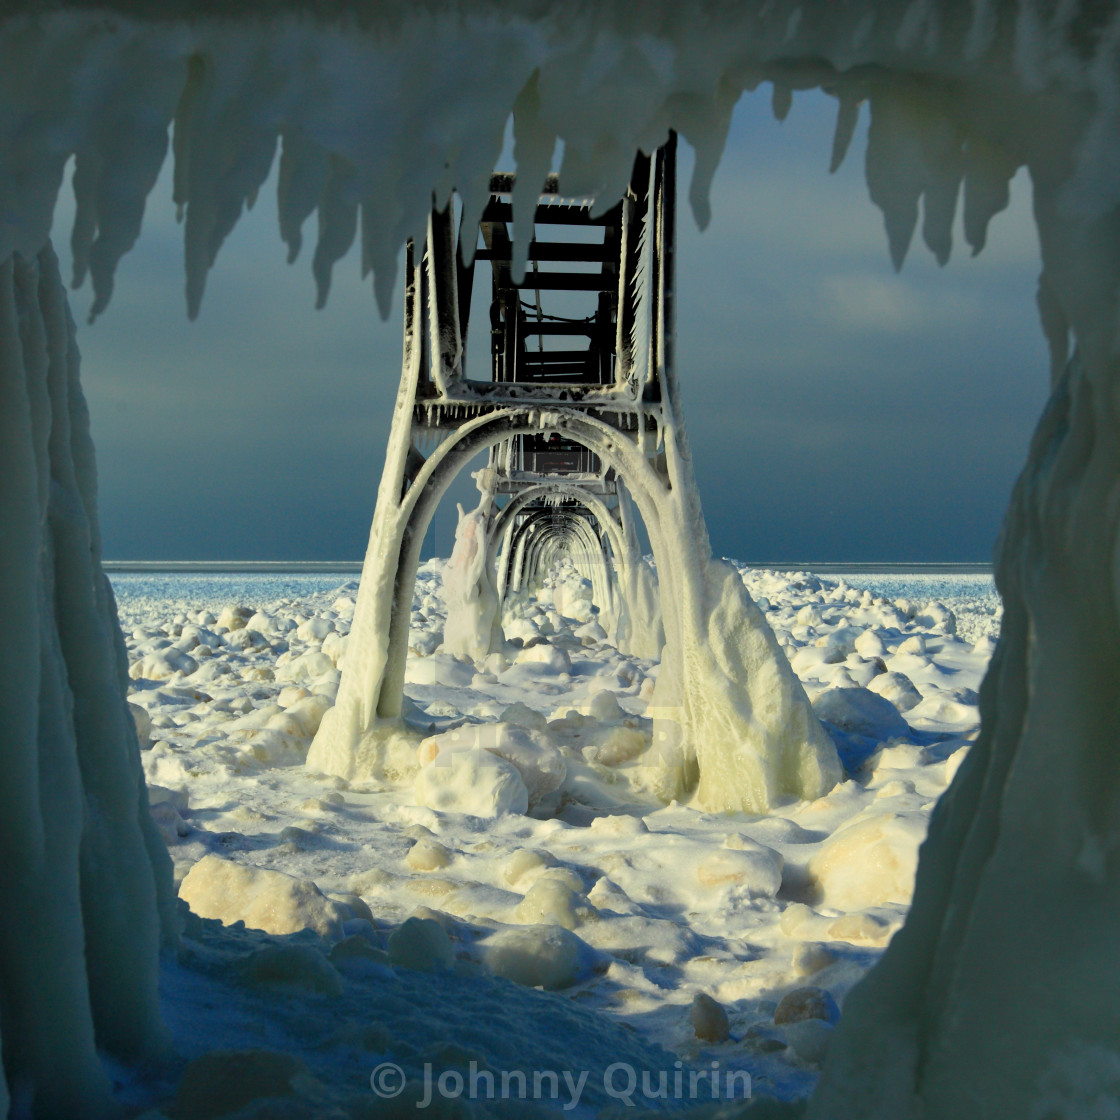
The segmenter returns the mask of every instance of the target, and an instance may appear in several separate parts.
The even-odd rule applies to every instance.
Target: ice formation
[[[502,640],[498,611],[498,601],[487,564],[487,527],[493,494],[487,489],[487,479],[482,471],[474,474],[480,493],[479,505],[468,513],[459,505],[454,547],[444,578],[445,596],[448,611],[444,631],[444,646],[447,652],[459,658],[482,661]]]
[[[3,643],[0,722],[5,762],[0,797],[3,903],[0,907],[0,1029],[4,1047],[0,1112],[38,1116],[115,1115],[110,1081],[98,1052],[134,1061],[156,1054],[164,1040],[156,986],[160,939],[174,939],[171,863],[149,811],[135,724],[126,701],[126,661],[112,593],[100,566],[100,543],[95,504],[96,478],[72,322],[54,252],[46,246],[34,255],[10,254],[0,265],[0,516],[0,605],[17,638]]]
[[[779,119],[799,88],[824,87],[839,100],[834,163],[843,158],[865,100],[872,118],[866,167],[871,198],[883,209],[891,254],[901,264],[921,216],[923,241],[943,260],[961,190],[966,241],[979,251],[1018,166],[1030,169],[1042,254],[1039,309],[1052,354],[1055,388],[1012,502],[1000,549],[999,582],[1006,606],[1003,638],[981,696],[985,730],[937,815],[922,854],[912,915],[880,965],[847,1004],[810,1117],[1077,1115],[1110,1092],[1118,1029],[1114,958],[1116,689],[1120,649],[1115,587],[1117,442],[1117,55],[1120,33],[1115,4],[924,0],[891,6],[762,0],[740,5],[477,5],[370,13],[331,25],[288,13],[248,19],[138,19],[125,4],[94,12],[11,5],[0,29],[0,267],[4,281],[4,592],[10,624],[37,652],[10,647],[2,691],[7,760],[2,1004],[5,1080],[39,1116],[95,1115],[109,1093],[94,1047],[133,1055],[157,1044],[154,960],[167,873],[146,816],[114,647],[112,612],[98,569],[90,452],[61,373],[64,312],[46,241],[67,158],[76,156],[75,277],[92,276],[95,314],[108,302],[116,260],[133,244],[175,120],[176,200],[184,208],[188,308],[195,314],[220,245],[265,178],[281,135],[281,232],[295,254],[304,220],[318,209],[320,233],[312,267],[324,299],[333,263],[357,236],[384,308],[402,239],[423,234],[432,197],[460,190],[468,217],[479,213],[509,107],[517,105],[519,172],[540,178],[559,136],[571,188],[619,197],[636,147],[652,150],[673,126],[698,149],[691,199],[699,218],[737,94],[768,80]],[[706,566],[692,576],[713,609],[739,594],[726,571]],[[694,604],[684,604],[685,650],[716,658]],[[377,732],[370,697],[351,697],[357,739]],[[680,693],[663,699],[674,708],[700,700]]]

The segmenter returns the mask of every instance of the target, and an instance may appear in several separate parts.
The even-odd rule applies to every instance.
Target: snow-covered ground
[[[164,966],[167,1018],[183,1060],[218,1050],[190,1069],[166,1115],[228,1115],[242,1102],[270,1094],[303,1100],[309,1116],[366,1115],[391,1096],[412,1115],[414,1103],[526,1107],[524,1097],[575,1115],[598,1115],[606,1106],[680,1107],[744,1094],[745,1072],[755,1096],[797,1097],[808,1093],[847,993],[873,962],[906,916],[917,855],[931,810],[963,759],[978,727],[977,691],[999,631],[999,603],[988,577],[890,577],[891,600],[837,578],[742,569],[746,586],[762,607],[845,761],[846,780],[819,801],[787,804],[773,817],[717,816],[644,796],[640,753],[650,742],[649,700],[658,665],[621,654],[604,641],[584,584],[565,571],[538,598],[506,613],[508,651],[477,667],[440,652],[444,616],[440,560],[422,566],[415,594],[406,690],[419,747],[392,781],[356,785],[303,767],[308,745],[337,688],[357,586],[315,577],[115,577],[154,812],[170,848],[182,894],[199,917],[188,918],[178,961]],[[249,1063],[220,1051],[267,1050]]]

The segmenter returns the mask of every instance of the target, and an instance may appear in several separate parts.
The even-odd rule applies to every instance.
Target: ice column
[[[443,581],[447,612],[444,634],[444,649],[458,658],[480,661],[494,648],[500,648],[502,636],[498,619],[498,600],[487,561],[488,553],[487,541],[489,512],[493,499],[493,471],[486,469],[472,473],[481,495],[478,506],[468,513],[458,506],[458,521],[452,554],[444,572]]]
[[[48,246],[32,259],[12,255],[0,265],[0,570],[0,611],[7,635],[0,647],[0,741],[4,756],[0,809],[0,1031],[3,1037],[3,1079],[23,1113],[41,1120],[98,1117],[115,1111],[98,1050],[134,1060],[157,1049],[163,1038],[158,1004],[157,969],[161,936],[171,937],[174,899],[169,856],[150,818],[135,729],[125,701],[126,663],[112,592],[100,566],[94,460],[72,323],[53,250]]]

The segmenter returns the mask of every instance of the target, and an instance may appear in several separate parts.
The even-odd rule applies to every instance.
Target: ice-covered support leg
[[[736,569],[710,558],[703,520],[688,520],[669,535],[674,544],[661,550],[668,560],[658,570],[666,638],[650,712],[654,718],[653,754],[659,769],[651,789],[665,800],[694,791],[698,805],[710,811],[767,812],[786,799],[814,799],[827,793],[843,775],[834,746],[814,714],[807,697],[760,609],[750,598]],[[675,486],[665,502],[667,514],[683,514]]]
[[[654,715],[655,792],[663,798],[678,797],[695,787],[697,803],[712,811],[767,812],[782,799],[814,799],[827,793],[843,775],[836,751],[766,621],[733,568],[713,559],[695,478],[673,359],[673,319],[675,143],[671,141],[656,154],[661,176],[653,213],[657,265],[650,277],[651,333],[648,359],[660,385],[663,453],[644,464],[646,473],[655,475],[648,488],[655,511],[645,519],[657,559],[665,644],[651,710]]]
[[[127,709],[124,649],[110,589],[100,566],[93,458],[73,327],[54,253],[48,246],[34,259],[10,258],[0,266],[0,483],[0,612],[13,638],[0,648],[0,740],[5,774],[0,789],[0,1008],[4,1077],[16,1109],[37,1119],[107,1116],[115,1111],[98,1049],[132,1060],[157,1050],[164,1038],[158,1006],[158,956],[161,939],[174,936],[171,862],[150,818],[135,729]]]
[[[657,579],[651,567],[641,554],[630,497],[623,482],[618,480],[618,510],[624,545],[619,549],[618,564],[619,569],[620,603],[617,644],[621,652],[652,660],[660,659],[665,639],[658,594]]]
[[[489,516],[493,500],[493,471],[487,468],[473,474],[480,493],[479,505],[468,513],[459,505],[455,544],[443,578],[447,615],[444,630],[444,649],[455,657],[481,662],[490,652],[500,649],[504,639],[498,614],[498,600],[493,573],[490,569],[488,544]]]
[[[308,768],[347,777],[399,777],[414,767],[414,744],[401,722],[401,688],[385,687],[389,674],[403,680],[410,605],[415,572],[406,559],[410,551],[418,555],[419,543],[407,540],[408,513],[405,501],[412,455],[412,412],[423,359],[422,268],[413,267],[411,247],[405,301],[404,349],[402,372],[370,535],[363,567],[345,667],[334,707],[327,711],[307,755]]]

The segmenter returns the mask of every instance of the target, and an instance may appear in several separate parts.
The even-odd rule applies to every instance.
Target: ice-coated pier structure
[[[183,208],[188,310],[194,315],[225,237],[266,179],[279,144],[281,235],[297,253],[305,218],[319,216],[313,271],[324,299],[334,264],[357,239],[383,308],[396,286],[395,260],[406,238],[425,243],[432,205],[458,190],[470,223],[484,210],[507,116],[515,110],[518,178],[532,208],[557,137],[565,141],[564,190],[613,202],[624,195],[637,151],[653,152],[674,128],[698,153],[689,199],[700,222],[736,98],[767,83],[779,119],[800,89],[824,89],[838,101],[834,164],[845,156],[861,112],[871,113],[865,164],[870,199],[883,211],[889,250],[900,266],[916,232],[939,260],[948,257],[959,204],[967,243],[978,252],[1019,168],[1029,172],[1040,251],[1039,311],[1052,356],[1053,388],[1006,517],[996,573],[1005,608],[1002,638],[980,698],[984,729],[934,816],[907,924],[845,1007],[819,1087],[805,1109],[812,1120],[979,1120],[1110,1115],[1120,1092],[1120,986],[1115,933],[1120,915],[1120,583],[1116,562],[1120,541],[1120,18],[1115,0],[745,0],[741,3],[499,0],[319,4],[277,0],[231,11],[208,0],[173,0],[156,8],[130,0],[9,0],[0,16],[0,580],[9,630],[0,682],[2,868],[0,872],[0,1114],[67,1120],[117,1112],[102,1057],[135,1062],[159,1047],[156,961],[171,873],[152,841],[120,673],[111,599],[98,564],[94,462],[84,429],[70,323],[48,243],[66,162],[74,157],[76,280],[91,277],[97,313],[110,301],[115,264],[140,235],[146,198],[173,149],[176,202]],[[697,638],[704,605],[716,631],[741,604],[729,575],[693,570],[685,627]],[[632,496],[669,520],[694,516],[680,495],[654,500],[655,464],[627,451]],[[344,725],[343,745],[376,719],[389,647],[371,654],[364,711]],[[570,421],[607,463],[627,449],[581,413]],[[716,733],[728,708],[722,701],[694,715]],[[683,690],[697,645],[681,641]]]
[[[662,656],[653,703],[654,735],[648,767],[651,790],[665,802],[694,791],[700,804],[710,809],[764,812],[780,797],[815,798],[832,789],[842,772],[834,749],[770,629],[733,568],[712,559],[692,469],[672,358],[675,135],[650,158],[639,157],[622,200],[598,214],[593,200],[564,197],[555,181],[524,187],[509,176],[495,177],[479,228],[485,245],[466,266],[478,238],[472,228],[455,229],[452,206],[432,210],[424,253],[409,255],[403,371],[346,663],[336,705],[324,719],[308,757],[308,766],[351,779],[385,776],[401,766],[405,748],[400,718],[413,588],[423,538],[438,501],[464,465],[489,447],[491,465],[478,476],[483,501],[475,512],[461,513],[457,544],[445,576],[449,602],[445,647],[480,662],[501,643],[497,596],[533,578],[559,542],[583,561],[618,641]],[[493,379],[470,379],[464,365],[474,264],[481,257],[494,269],[490,314]],[[540,295],[558,291],[582,293],[594,302],[587,318],[545,316]],[[658,569],[658,607],[651,596],[652,574],[640,553],[630,511],[631,493],[645,523]],[[518,225],[509,199],[520,201],[528,189],[533,221]],[[499,514],[489,515],[498,494],[511,498]],[[434,434],[438,443],[425,458],[419,445]],[[544,338],[564,340],[565,349],[544,346]],[[506,546],[499,565],[493,561],[498,540]],[[535,311],[522,297],[535,292]]]

